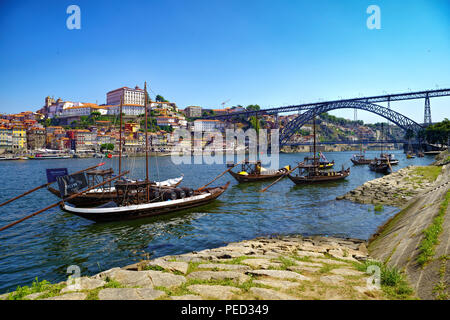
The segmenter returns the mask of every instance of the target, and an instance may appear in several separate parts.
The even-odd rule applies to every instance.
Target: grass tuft
[[[417,262],[423,267],[430,261],[431,261],[435,254],[435,247],[439,241],[439,236],[442,231],[443,227],[444,218],[448,205],[450,198],[450,191],[448,191],[445,196],[444,201],[442,202],[437,215],[433,220],[430,226],[429,226],[423,231],[424,237],[419,247],[419,254],[417,258]]]

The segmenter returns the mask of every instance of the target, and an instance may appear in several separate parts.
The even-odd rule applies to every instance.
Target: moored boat
[[[367,159],[364,154],[356,154],[350,159],[354,165],[366,165],[373,161],[373,159]]]
[[[321,160],[327,161],[322,153],[319,154],[319,157],[316,157],[316,134],[315,115],[313,118],[313,134],[314,138],[313,143],[313,157],[305,157],[303,162],[297,166],[299,173],[295,175],[291,175],[292,171],[287,174],[288,178],[296,184],[310,184],[327,182],[340,180],[344,179],[350,175],[350,168],[344,169],[343,165],[341,171],[328,170],[324,170],[325,168],[320,166]],[[332,163],[334,164],[334,160]]]
[[[115,186],[109,184],[103,186],[99,188],[93,189],[74,198],[67,202],[78,207],[82,207],[97,206],[113,201],[117,198],[117,194]],[[150,185],[154,187],[158,187],[162,189],[171,188],[177,187],[183,181],[183,176],[179,176],[181,177],[169,179],[159,182],[151,182]],[[88,187],[94,185],[97,180],[98,182],[98,177],[104,180],[108,179],[112,177],[112,172],[103,173],[99,171],[110,171],[108,170],[94,170],[98,172],[87,171],[87,173],[89,182]],[[60,191],[50,186],[47,187],[49,192],[61,198],[61,194]],[[137,182],[135,181],[127,180],[130,182]],[[97,177],[93,177],[94,174]]]
[[[375,172],[387,174],[391,172],[391,170],[389,164],[388,165],[387,161],[382,161],[382,159],[376,159],[369,164],[369,168],[370,170]]]
[[[81,208],[71,205],[65,203],[61,206],[62,210],[92,221],[99,222],[119,221],[124,220],[130,220],[160,215],[200,206],[210,203],[226,191],[230,183],[217,187],[206,188],[202,190],[192,190],[192,195],[173,199],[164,200],[163,193],[156,194],[158,188],[153,188],[149,189],[153,197],[149,202],[145,200],[136,204],[121,205],[122,200],[128,202],[127,198],[124,194],[116,199],[97,207]],[[135,199],[146,196],[145,188],[138,191],[133,198]],[[172,192],[177,193],[175,189],[170,189]]]
[[[307,184],[320,183],[340,180],[344,179],[350,175],[350,168],[345,169],[345,171],[343,167],[341,171],[328,171],[320,170],[316,167],[313,166],[309,167],[303,167],[299,166],[299,174],[296,175],[288,174],[288,178],[292,181],[297,184]]]
[[[265,181],[278,178],[286,174],[289,170],[289,166],[284,167],[277,170],[268,170],[262,167],[261,161],[252,162],[246,161],[241,164],[241,171],[237,172],[234,172],[230,170],[228,171],[239,183],[250,182]],[[230,165],[235,166],[234,163]]]

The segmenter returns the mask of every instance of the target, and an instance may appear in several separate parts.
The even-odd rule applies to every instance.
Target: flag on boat
[[[71,175],[59,176],[56,178],[57,180],[61,196],[63,198],[71,194],[78,193],[83,189],[87,187],[88,186],[87,177],[85,172],[74,174]]]
[[[68,175],[68,169],[66,168],[49,168],[51,169],[46,169],[47,181],[49,183],[57,181],[57,177],[65,176]]]

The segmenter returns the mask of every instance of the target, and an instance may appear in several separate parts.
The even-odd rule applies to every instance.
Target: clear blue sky
[[[263,108],[363,95],[371,95],[450,87],[450,0],[383,1],[379,0],[331,1],[202,0],[136,1],[2,1],[0,5],[0,112],[9,113],[38,109],[43,105],[44,97],[49,95],[66,100],[105,103],[107,91],[123,86],[142,85],[147,79],[154,94],[160,94],[183,108],[189,105],[219,108],[221,102],[231,99],[226,106],[258,104]],[[422,122],[424,100],[392,104],[393,109]],[[450,98],[431,99],[433,122],[450,116]],[[66,9],[71,3],[81,7],[81,30],[67,30],[66,25]],[[366,26],[367,6],[377,4],[381,10],[381,30],[369,30]],[[359,112],[360,119],[370,122],[382,120],[368,113]],[[353,109],[333,113],[353,119]]]

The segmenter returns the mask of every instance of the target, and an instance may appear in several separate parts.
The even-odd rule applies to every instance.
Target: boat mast
[[[119,137],[119,176],[121,173],[121,167],[122,149],[122,113],[123,101],[123,97],[122,95],[119,110],[120,116],[120,120]]]
[[[146,189],[147,201],[149,201],[149,184],[148,186],[149,178],[148,159],[148,126],[147,122],[148,122],[147,102],[148,97],[147,90],[147,85],[145,81],[144,86],[144,97],[145,119],[145,144],[146,164]]]
[[[315,167],[317,163],[316,158],[316,132],[315,119],[316,115],[314,112],[313,119],[313,137],[314,135],[313,142],[313,163]]]

